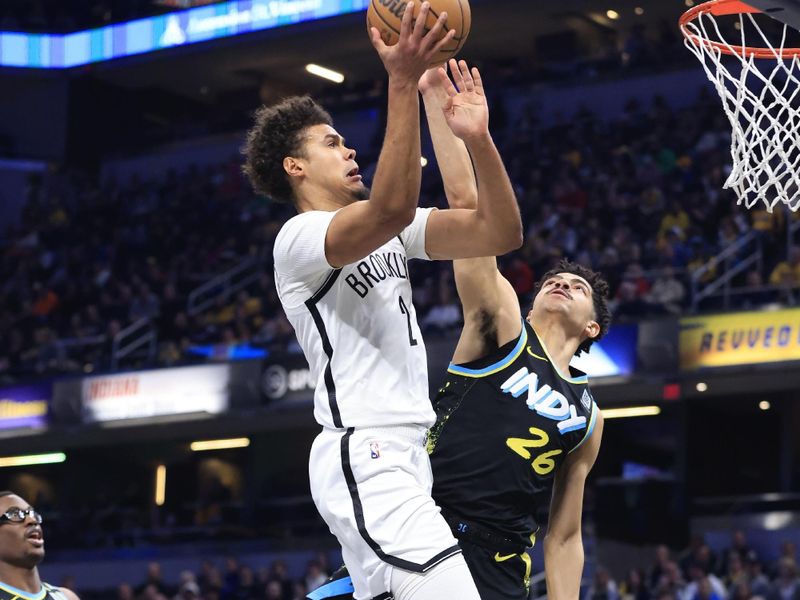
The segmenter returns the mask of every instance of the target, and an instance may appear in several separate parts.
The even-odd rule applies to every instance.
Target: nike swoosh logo
[[[545,358],[540,356],[532,352],[532,351],[529,345],[526,349],[527,349],[528,354],[535,358],[536,358],[545,362],[550,362]]]
[[[494,559],[497,562],[503,562],[507,560],[516,556],[518,555],[516,554],[512,554],[501,556],[500,556],[499,552],[495,554]]]

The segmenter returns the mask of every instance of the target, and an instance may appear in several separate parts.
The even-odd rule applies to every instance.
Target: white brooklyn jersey
[[[426,225],[431,209],[417,209],[415,220],[401,233],[363,259],[339,269],[332,268],[327,261],[324,248],[327,229],[336,212],[310,211],[294,216],[280,230],[274,245],[275,283],[280,300],[308,361],[315,386],[314,416],[320,425],[330,428],[370,427],[409,424],[432,425],[435,419],[428,394],[426,351],[416,319],[408,270],[408,258],[427,258],[424,247]]]

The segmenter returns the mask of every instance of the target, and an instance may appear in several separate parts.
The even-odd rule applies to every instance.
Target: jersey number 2
[[[411,346],[415,346],[418,344],[418,340],[413,337],[412,327],[411,320],[411,314],[404,301],[402,296],[399,296],[399,302],[401,313],[406,316],[408,329],[409,342]]]

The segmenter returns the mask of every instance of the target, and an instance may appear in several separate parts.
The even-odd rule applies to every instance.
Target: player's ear
[[[302,176],[304,173],[304,166],[302,161],[295,158],[287,156],[283,160],[283,167],[285,171],[289,176],[296,177]]]
[[[587,338],[592,339],[596,338],[599,334],[601,329],[599,324],[596,321],[592,320],[587,323],[587,324],[584,330],[584,334],[585,334]]]

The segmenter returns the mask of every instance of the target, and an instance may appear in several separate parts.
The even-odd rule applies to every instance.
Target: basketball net
[[[738,204],[743,204],[749,209],[762,202],[770,213],[780,201],[794,211],[800,209],[800,57],[800,48],[785,48],[788,25],[784,25],[779,45],[772,44],[754,16],[768,20],[760,11],[741,2],[729,0],[713,0],[686,11],[680,22],[686,45],[701,62],[709,80],[715,85],[732,128],[731,154],[733,161],[732,170],[724,185],[725,189],[731,189],[738,195]],[[738,19],[738,29],[726,39],[717,17],[731,15]]]

